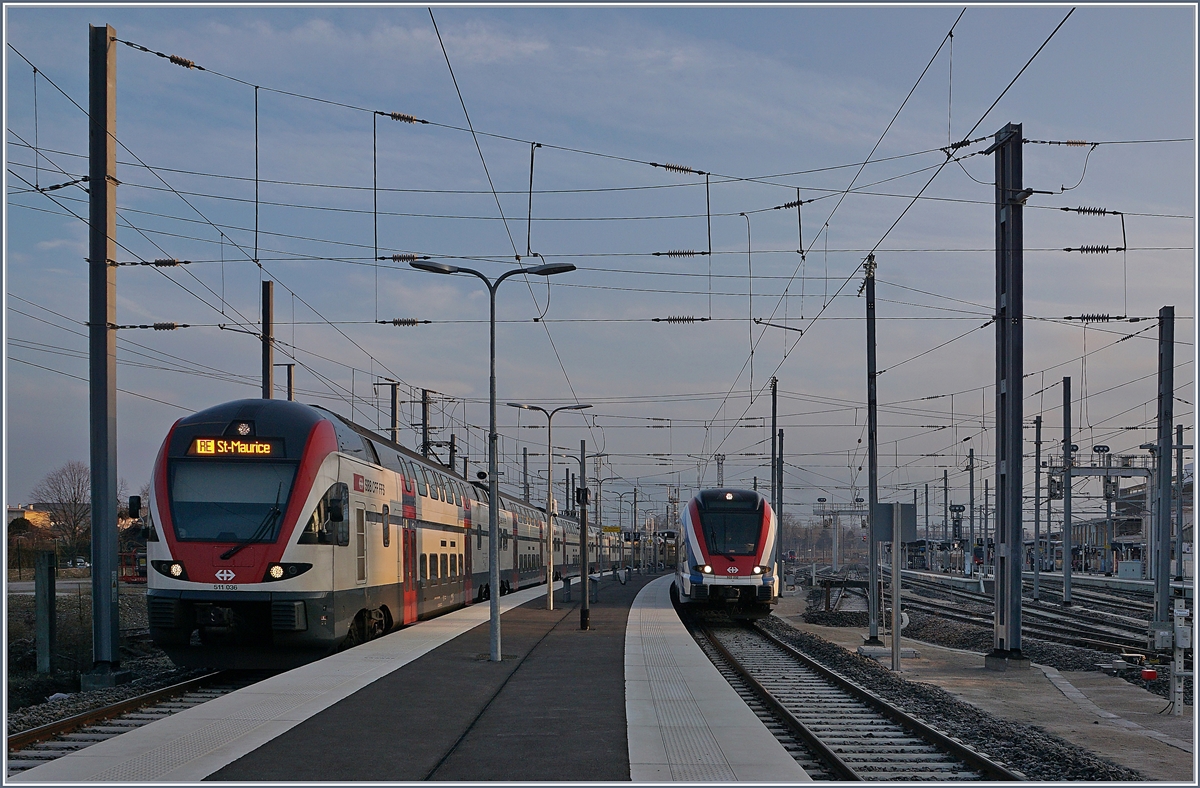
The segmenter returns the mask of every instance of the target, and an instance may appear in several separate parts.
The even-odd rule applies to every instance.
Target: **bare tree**
[[[90,539],[90,499],[91,485],[89,466],[83,462],[71,461],[47,474],[32,491],[33,497],[45,506],[51,519],[54,532],[65,541],[69,551],[68,557],[73,560],[76,555],[85,555]]]

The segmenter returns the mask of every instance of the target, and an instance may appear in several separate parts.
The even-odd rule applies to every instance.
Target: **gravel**
[[[12,594],[8,595],[7,718],[8,733],[16,733],[183,681],[200,672],[176,668],[163,652],[142,638],[131,638],[121,649],[121,667],[133,673],[133,681],[115,687],[85,692],[80,691],[79,671],[91,668],[91,606],[90,593],[59,594],[56,599],[56,672],[46,675],[36,673],[35,616],[34,597],[30,594]],[[118,597],[121,630],[142,630],[148,627],[144,589],[123,587]],[[47,699],[57,694],[67,695],[52,701]]]
[[[798,631],[781,619],[769,617],[759,624],[851,680],[869,689],[943,731],[951,731],[965,743],[1021,772],[1032,781],[1143,781],[1148,778],[1138,772],[1114,763],[1035,726],[1001,719],[954,697],[943,689],[907,681],[873,660],[848,651],[815,635]]]

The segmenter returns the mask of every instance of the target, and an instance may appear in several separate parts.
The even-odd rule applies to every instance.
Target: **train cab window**
[[[428,579],[428,559],[427,554],[422,553],[419,557],[419,574],[420,580],[424,581]]]
[[[458,568],[457,555],[452,553],[449,557],[449,577],[457,577],[459,573]]]
[[[387,505],[383,505],[381,514],[382,526],[382,542],[384,547],[390,547],[390,507]]]
[[[449,573],[448,571],[449,567],[448,562],[450,557],[445,553],[440,554],[441,574],[444,577],[449,577]]]
[[[712,553],[727,555],[751,555],[755,553],[761,533],[763,513],[754,500],[733,499],[728,501],[723,499],[702,497],[699,518],[705,541]]]
[[[298,540],[298,544],[338,544],[337,524],[345,521],[346,499],[349,490],[344,483],[335,483],[330,487],[314,509]]]

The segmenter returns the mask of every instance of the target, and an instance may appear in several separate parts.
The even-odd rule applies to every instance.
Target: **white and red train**
[[[707,489],[699,492],[688,504],[680,515],[681,531],[676,574],[679,602],[723,608],[737,618],[756,618],[766,616],[777,601],[780,587],[776,550],[777,518],[769,503],[758,492],[734,489]]]
[[[290,401],[251,399],[218,405],[177,421],[161,447],[153,472],[147,552],[149,621],[152,638],[179,665],[220,668],[289,667],[490,596],[488,557],[488,491],[447,468],[326,410]],[[500,594],[545,581],[545,512],[522,500],[501,495],[499,518]],[[573,519],[555,516],[554,567],[566,576],[579,574],[578,523]],[[589,529],[591,566],[608,566],[619,554],[616,539]]]

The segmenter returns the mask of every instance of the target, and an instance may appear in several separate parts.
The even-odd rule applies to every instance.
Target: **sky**
[[[967,503],[968,451],[975,450],[977,491],[994,475],[995,341],[995,172],[987,147],[1005,123],[1022,124],[1025,186],[1037,190],[1025,206],[1025,490],[1032,496],[1033,418],[1043,416],[1045,452],[1062,452],[1062,378],[1071,377],[1073,442],[1135,454],[1155,433],[1158,309],[1175,306],[1176,420],[1194,443],[1196,259],[1196,7],[1187,4],[1071,6],[451,7],[426,7],[70,6],[5,4],[5,499],[22,504],[46,472],[88,456],[86,195],[78,185],[39,192],[86,174],[87,25],[112,24],[117,39],[195,62],[199,71],[121,44],[117,45],[118,237],[122,262],[185,259],[188,265],[118,267],[118,324],[187,323],[177,331],[118,331],[118,465],[131,493],[142,486],[171,423],[192,411],[260,393],[260,281],[275,281],[276,363],[295,363],[296,397],[383,430],[391,423],[385,379],[400,380],[402,443],[418,444],[421,389],[432,390],[434,440],[456,434],[472,473],[487,466],[488,294],[478,278],[417,272],[391,255],[416,255],[497,276],[517,264],[573,263],[578,270],[549,278],[512,276],[497,291],[497,374],[503,486],[520,493],[522,449],[528,451],[534,502],[545,500],[546,418],[504,404],[593,405],[554,417],[554,454],[599,453],[605,507],[629,506],[636,485],[642,511],[663,511],[670,487],[716,486],[719,454],[726,486],[768,485],[772,375],[777,377],[779,426],[785,433],[785,511],[807,516],[818,496],[839,504],[867,495],[864,259],[873,251],[877,267],[880,499],[905,501],[929,483],[935,512],[945,472],[952,503]],[[1097,483],[1077,481],[1076,516],[1102,508]],[[1144,318],[1088,324],[1063,318],[1084,313]],[[554,458],[560,504],[564,471],[578,461]],[[1108,254],[1062,250],[1107,245]],[[1104,208],[1102,216],[1059,209]],[[394,121],[394,111],[429,123]]]

